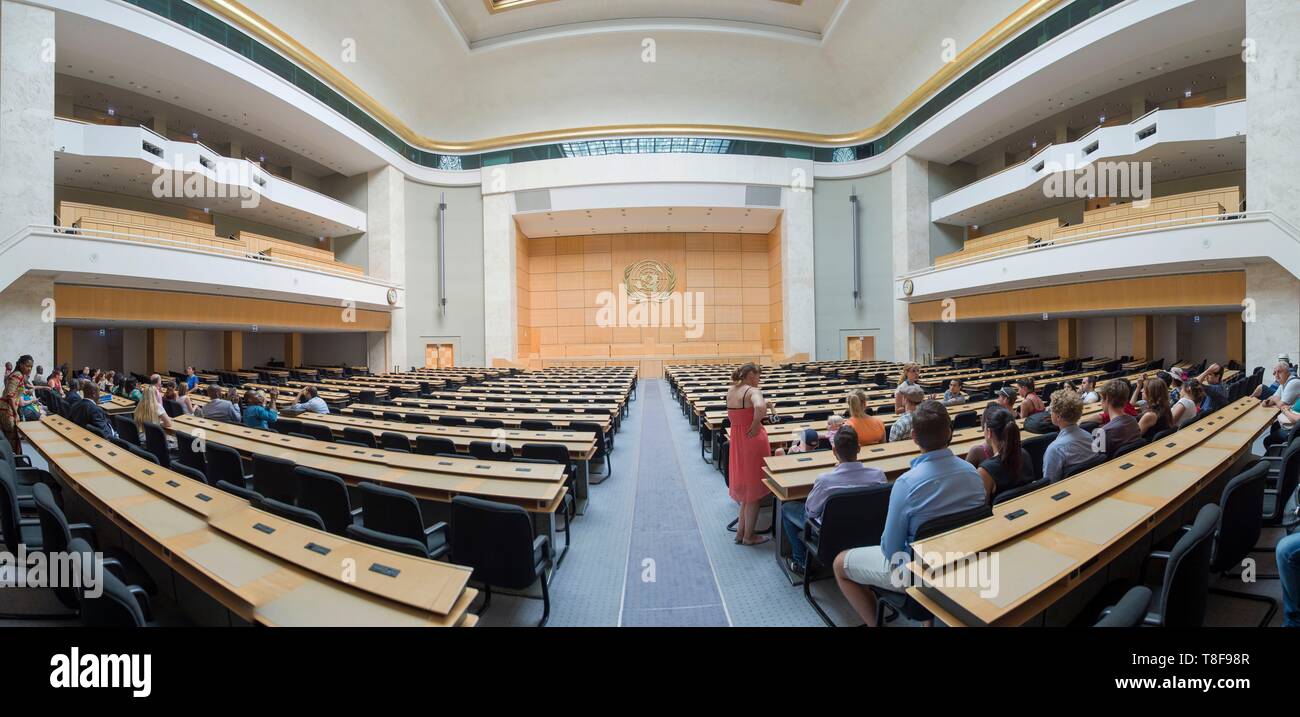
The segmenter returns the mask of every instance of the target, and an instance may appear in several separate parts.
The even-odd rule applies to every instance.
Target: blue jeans
[[[1276,557],[1283,595],[1283,626],[1288,627],[1300,627],[1300,532],[1286,537],[1279,541],[1276,548]]]
[[[783,531],[791,546],[791,554],[794,561],[801,566],[805,565],[806,555],[806,547],[803,542],[802,535],[805,523],[805,503],[801,502],[788,502],[783,504],[782,511]]]

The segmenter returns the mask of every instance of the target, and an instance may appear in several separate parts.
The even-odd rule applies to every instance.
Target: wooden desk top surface
[[[467,588],[469,568],[421,559],[363,544],[287,521],[256,509],[242,499],[180,475],[127,452],[60,417],[48,417],[40,423],[23,424],[23,432],[61,478],[97,509],[110,511],[115,522],[126,521],[147,547],[160,546],[162,558],[201,586],[213,584],[216,598],[243,618],[269,625],[348,625],[447,626],[465,624],[466,611],[476,592]],[[350,559],[357,569],[353,580],[344,580],[341,564]],[[368,568],[375,563],[399,569],[391,578]]]

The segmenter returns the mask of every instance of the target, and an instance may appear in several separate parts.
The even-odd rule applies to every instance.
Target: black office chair
[[[521,506],[493,502],[467,496],[457,496],[452,499],[452,532],[455,537],[449,558],[452,563],[472,567],[472,578],[484,584],[484,599],[479,616],[489,608],[493,587],[515,590],[525,590],[540,580],[544,613],[537,626],[544,627],[549,618],[550,598],[545,574],[549,545],[547,536],[533,536],[532,516]]]
[[[244,472],[242,460],[238,451],[228,446],[207,442],[205,452],[206,460],[205,471],[210,485],[217,485],[221,480],[241,488],[247,488],[251,479],[251,475]]]
[[[831,566],[835,557],[841,552],[852,548],[879,544],[887,515],[892,483],[844,489],[830,494],[823,509],[821,526],[806,520],[802,537],[788,536],[788,540],[802,539],[807,549],[807,561],[803,583],[804,597],[829,628],[836,624],[814,598],[811,592],[811,582],[831,576],[815,577],[817,566]]]
[[[206,459],[199,443],[193,435],[176,430],[174,434],[176,438],[179,461],[177,462],[203,472],[206,468]]]
[[[422,435],[417,435],[415,441],[415,453],[423,455],[455,454],[457,452],[454,442],[448,438],[436,436]]]
[[[297,506],[313,512],[321,518],[327,531],[337,535],[345,535],[347,527],[356,523],[356,518],[362,514],[361,509],[352,509],[346,483],[336,475],[303,466],[297,466],[294,470],[294,476],[299,488]]]
[[[369,448],[379,448],[374,435],[370,430],[349,426],[343,428],[343,436],[345,440],[362,445]]]
[[[406,414],[405,419],[406,423],[421,425],[431,425],[432,421],[427,414]]]
[[[29,457],[15,454],[7,440],[0,439],[0,461],[11,469],[16,493],[21,503],[30,501],[32,488],[36,483],[44,483],[50,486],[57,496],[61,491],[59,485],[46,470],[33,467]]]
[[[1043,474],[1043,460],[1046,449],[1058,436],[1057,432],[1038,435],[1027,439],[1022,442],[1022,447],[1031,458],[1033,473],[1036,478],[1041,478]]]
[[[179,401],[172,399],[163,399],[163,405],[164,411],[168,417],[175,418],[185,414],[185,408]]]
[[[79,595],[80,613],[83,625],[90,627],[144,627],[150,624],[149,618],[150,602],[147,592],[141,586],[129,585],[107,570],[102,570],[100,583],[93,587],[100,588],[92,594],[92,586],[82,586],[78,589]],[[71,541],[69,551],[82,554],[82,560],[93,560],[93,549],[84,539],[76,538]]]
[[[311,421],[303,421],[301,432],[316,440],[327,442],[334,442],[334,433],[329,426]]]
[[[295,419],[278,418],[272,426],[275,430],[282,434],[297,433],[304,433],[303,422]]]
[[[463,426],[467,424],[466,418],[458,416],[441,415],[437,417],[437,423],[446,426]]]
[[[124,580],[144,587],[151,595],[157,592],[156,585],[145,570],[128,551],[113,547],[98,547],[93,525],[86,523],[70,523],[48,485],[38,484],[34,487],[33,496],[40,527],[42,549],[48,554],[65,553],[70,550],[70,545],[74,538],[83,540],[102,555],[103,569],[112,571]],[[76,603],[69,604],[68,599],[75,600],[75,595],[66,592],[58,596],[60,601],[69,608],[76,609]]]
[[[995,493],[992,503],[995,505],[1009,501],[1044,487],[1050,483],[1046,478],[1041,478],[1035,481],[1003,491]]]
[[[112,416],[112,424],[118,435],[128,442],[137,445],[142,444],[140,433],[133,419],[127,416],[121,415]]]
[[[554,430],[554,426],[550,421],[531,419],[521,420],[521,429],[527,431],[549,431]]]
[[[254,507],[286,519],[325,532],[326,528],[321,516],[311,510],[269,498],[263,496],[262,500],[253,503]]]
[[[952,431],[975,427],[979,425],[979,416],[976,411],[963,411],[956,414],[952,421]]]
[[[126,450],[140,458],[144,459],[152,463],[160,465],[158,460],[154,454],[134,444],[128,443],[124,446]]]
[[[576,513],[576,484],[579,468],[576,463],[572,462],[569,458],[568,450],[561,444],[555,444],[525,443],[521,448],[520,458],[525,459],[538,460],[563,466],[566,474],[565,485],[569,489],[565,499],[574,498],[569,503],[570,512],[566,520],[572,520]]]
[[[1143,624],[1166,627],[1198,627],[1202,625],[1206,609],[1211,556],[1214,532],[1221,512],[1216,504],[1207,504],[1200,509],[1193,524],[1183,532],[1170,551],[1152,551],[1142,565],[1141,576],[1144,583],[1149,565],[1156,560],[1164,560],[1166,564],[1162,582],[1154,593],[1153,608],[1143,619]],[[1102,594],[1115,591],[1113,587],[1107,587]]]
[[[164,468],[169,468],[171,464],[170,452],[165,431],[161,426],[155,423],[144,423],[145,445],[148,451],[156,458],[156,462]]]
[[[1127,442],[1118,447],[1111,456],[1111,458],[1118,458],[1131,452],[1136,451],[1148,445],[1148,441],[1144,438],[1138,437]]]
[[[1063,473],[1062,480],[1091,469],[1105,463],[1109,460],[1105,453],[1096,453],[1087,460],[1066,469]]]
[[[357,402],[366,405],[375,405],[378,401],[377,392],[373,390],[363,390],[358,393]]]
[[[11,556],[18,555],[20,543],[32,550],[39,550],[42,546],[39,520],[34,517],[23,517],[20,505],[20,498],[17,491],[17,483],[13,470],[8,464],[0,463],[0,532],[3,536],[4,545]],[[33,498],[36,486],[32,486]]]
[[[1156,443],[1177,432],[1178,428],[1176,427],[1172,427],[1158,432],[1153,435],[1151,439],[1151,443]]]
[[[883,626],[890,620],[899,615],[903,615],[917,622],[927,622],[933,619],[932,614],[904,592],[898,592],[870,586],[870,590],[877,595],[877,607],[876,618],[877,626]],[[987,504],[953,514],[930,519],[918,526],[914,540],[918,541],[945,532],[959,528],[969,524],[992,516],[991,508]],[[891,609],[894,613],[893,617],[886,616]]]
[[[1279,457],[1266,455],[1260,459],[1269,465],[1266,488],[1262,508],[1264,525],[1268,527],[1281,527],[1289,531],[1300,523],[1300,516],[1288,508],[1300,485],[1300,440],[1296,440],[1287,445]]]
[[[479,418],[473,420],[473,425],[480,428],[487,428],[492,429],[504,427],[504,422],[498,419],[483,418]]]
[[[207,484],[207,478],[203,472],[193,468],[178,461],[174,461],[170,467],[171,471],[176,472],[180,474],[204,484]]]
[[[1104,610],[1100,619],[1094,623],[1093,627],[1112,627],[1131,628],[1140,626],[1145,618],[1152,596],[1152,591],[1144,586],[1134,586],[1114,605]]]
[[[589,479],[590,484],[598,484],[612,476],[612,464],[609,458],[609,454],[613,447],[610,437],[606,435],[598,423],[579,421],[575,421],[569,424],[569,430],[576,432],[590,432],[595,434],[595,452],[590,460],[590,464],[603,463],[605,476],[599,481]]]
[[[1262,532],[1263,518],[1258,508],[1262,504],[1265,493],[1268,463],[1259,461],[1239,473],[1225,486],[1220,499],[1220,515],[1215,529],[1209,569],[1221,579],[1228,578],[1231,570],[1242,565],[1244,560],[1252,553]],[[1209,593],[1265,604],[1269,607],[1257,627],[1267,627],[1277,609],[1277,601],[1271,597],[1215,587],[1210,587]]]
[[[414,539],[373,530],[362,525],[351,524],[346,527],[346,536],[355,540],[386,549],[427,559],[434,559],[426,543]]]
[[[411,452],[411,443],[409,438],[404,434],[386,431],[381,434],[380,441],[381,447],[385,450],[401,452]]]
[[[383,420],[390,422],[403,423],[405,422],[405,415],[397,412],[385,411],[382,416]]]
[[[352,409],[352,415],[353,415],[359,418],[374,419],[375,415],[373,411],[362,409]]]
[[[276,457],[259,454],[253,454],[253,468],[252,489],[269,499],[291,504],[295,501],[297,491],[293,473],[295,465],[292,461]]]
[[[483,441],[471,441],[469,445],[469,452],[472,456],[481,460],[500,461],[510,461],[513,457],[513,453],[507,444],[503,446],[504,450],[496,451],[497,442]]]
[[[396,535],[423,542],[431,559],[441,557],[447,550],[447,522],[441,522],[425,527],[418,502],[414,496],[404,491],[363,481],[357,487],[358,496],[362,509],[362,524],[370,530]]]
[[[226,480],[218,480],[215,485],[219,489],[242,498],[255,505],[263,500],[263,496],[253,490],[246,487],[236,485]]]

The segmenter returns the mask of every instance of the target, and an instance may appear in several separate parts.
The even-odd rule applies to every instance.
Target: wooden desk
[[[613,424],[612,418],[606,413],[579,414],[524,413],[504,412],[476,412],[471,417],[462,411],[450,411],[409,406],[396,406],[365,404],[352,404],[341,410],[343,414],[354,414],[356,410],[366,410],[378,415],[386,413],[394,413],[405,416],[415,414],[428,415],[433,421],[442,415],[467,419],[480,418],[501,420],[506,426],[519,426],[522,420],[546,420],[557,428],[563,429],[575,422],[593,423],[601,427],[602,432],[609,433]]]
[[[1274,419],[1277,410],[1246,397],[1152,445],[995,507],[993,517],[913,544],[917,559],[908,566],[921,581],[916,589],[925,604],[934,604],[957,625],[1022,625],[1106,566],[1233,466]],[[955,587],[931,572],[955,568],[973,554],[977,570],[991,570],[984,561],[998,560],[998,589],[984,597],[979,586]]]
[[[114,526],[150,552],[156,560],[189,581],[244,620],[267,625],[298,625],[451,626],[477,623],[466,611],[477,592],[466,587],[471,571],[467,568],[413,557],[369,546],[284,520],[251,507],[246,501],[143,460],[58,416],[20,424],[25,437],[47,461],[52,474],[69,490]],[[354,581],[344,580],[340,560],[353,560],[358,567]],[[365,567],[376,563],[398,569],[396,576],[386,577]]]

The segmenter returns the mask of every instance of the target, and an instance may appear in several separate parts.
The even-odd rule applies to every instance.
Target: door
[[[850,336],[846,338],[846,358],[849,360],[873,360],[875,357],[874,346],[874,336]]]
[[[454,357],[454,344],[426,344],[425,359],[425,368],[447,368],[455,366]]]

